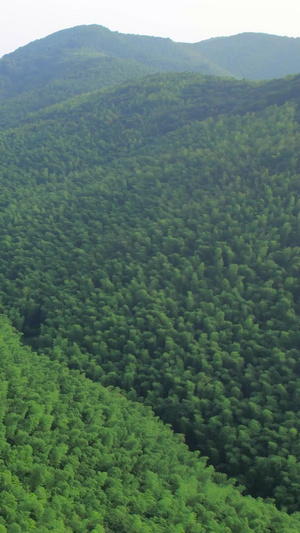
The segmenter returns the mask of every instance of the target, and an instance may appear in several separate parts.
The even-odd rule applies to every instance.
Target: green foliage
[[[121,394],[108,390],[59,364],[50,362],[43,354],[39,356],[19,344],[19,339],[2,315],[0,321],[0,368],[2,383],[7,384],[1,400],[3,418],[1,422],[0,531],[11,533],[37,531],[73,532],[157,532],[248,531],[297,531],[298,519],[277,511],[274,506],[244,497],[231,485],[223,481],[214,482],[214,473],[197,454],[189,452],[186,446],[145,407],[128,401]]]
[[[273,499],[282,511],[299,511],[299,422],[297,408],[299,397],[299,278],[300,253],[299,232],[299,161],[300,135],[298,129],[299,78],[257,85],[183,73],[149,77],[114,89],[82,96],[31,115],[24,125],[1,132],[0,293],[3,311],[23,335],[23,341],[39,351],[41,364],[52,358],[53,392],[58,411],[29,395],[27,404],[18,391],[27,378],[12,383],[5,373],[1,393],[5,399],[9,385],[15,403],[9,412],[0,407],[5,427],[3,446],[7,475],[17,476],[24,492],[36,495],[23,503],[29,526],[15,518],[15,504],[7,508],[4,492],[4,525],[25,530],[34,523],[53,524],[54,531],[88,531],[104,524],[113,531],[192,531],[289,531],[288,518],[262,503],[243,498],[226,483],[220,487],[221,471],[238,480],[248,494]],[[206,492],[201,487],[181,501],[188,488],[170,479],[170,464],[159,463],[169,445],[173,459],[185,452],[191,470],[178,478],[191,480],[199,461],[176,441],[155,452],[162,425],[150,430],[153,440],[142,447],[138,429],[128,429],[129,410],[116,408],[106,419],[105,432],[88,424],[99,415],[90,410],[98,403],[114,404],[110,392],[95,383],[119,388],[129,399],[142,401],[185,438],[191,449],[200,450],[219,473],[201,469],[219,483]],[[53,507],[41,511],[39,487],[50,491]],[[137,428],[145,410],[122,399],[124,406],[130,405]],[[93,505],[89,507],[84,493],[91,486]],[[8,365],[13,377],[18,375],[18,365]],[[150,462],[137,462],[147,450]],[[114,458],[101,459],[112,447]],[[69,499],[70,485],[75,494],[72,505]],[[105,476],[109,470],[114,480],[111,485]],[[38,396],[48,390],[44,385],[38,389]],[[75,372],[85,373],[94,385]],[[110,508],[109,519],[101,511]],[[70,397],[69,405],[60,400]],[[50,431],[49,441],[42,435]]]
[[[97,90],[103,87],[116,85],[128,80],[142,77],[150,73],[171,71],[200,72],[205,74],[230,75],[227,71],[204,57],[196,51],[187,49],[184,45],[162,38],[120,34],[96,25],[77,27],[60,31],[40,40],[31,43],[0,59],[0,124],[5,126],[9,122],[15,124],[26,117],[29,113],[58,102],[64,101],[73,96]]]
[[[126,35],[111,31],[101,26],[92,25],[77,27],[61,31],[23,47],[0,59],[0,127],[15,126],[31,117],[32,113],[56,103],[63,102],[74,96],[121,84],[128,80],[138,79],[148,74],[162,72],[189,72],[241,78],[259,79],[278,78],[285,75],[299,72],[299,39],[291,39],[259,34],[246,34],[220,39],[213,39],[194,44],[174,43],[169,39],[132,35]],[[243,113],[248,109],[251,102],[256,106],[260,99],[263,108],[272,103],[283,103],[271,99],[280,97],[285,86],[284,80],[275,80],[267,87],[263,86],[263,95],[253,95],[253,87],[241,83],[235,85],[228,81],[225,86],[219,80],[214,89],[210,86],[204,95],[205,99],[204,106],[190,108],[190,117],[202,118],[211,98],[218,101],[218,109],[224,98],[227,102],[230,94],[232,107],[238,101],[242,103],[238,112]],[[174,97],[169,90],[158,93],[157,88],[149,97],[149,101],[154,103],[162,97],[166,103],[171,102]],[[295,97],[299,99],[299,90],[294,91]],[[277,61],[274,61],[274,48],[276,48]],[[287,87],[291,90],[291,83],[287,80]],[[222,84],[226,91],[222,91]],[[212,109],[206,116],[210,116]]]
[[[300,62],[299,58],[300,46],[300,39],[259,33],[244,33],[233,36],[209,39],[192,45],[187,44],[186,47],[204,55],[208,59],[228,70],[235,76],[255,80],[263,80],[282,77],[293,74],[298,74],[300,70]]]

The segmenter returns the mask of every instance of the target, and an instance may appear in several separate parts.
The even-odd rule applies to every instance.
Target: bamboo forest
[[[182,57],[182,69],[171,68],[177,57],[173,49],[159,59],[159,49],[149,48],[149,63],[136,57],[112,57],[93,50],[91,42],[60,57],[66,36],[76,38],[75,30],[42,40],[0,59],[0,451],[0,533],[206,533],[299,533],[300,529],[300,129],[300,74],[261,82],[231,77],[221,70],[214,72],[196,71],[193,54]],[[85,31],[78,30],[78,43]]]

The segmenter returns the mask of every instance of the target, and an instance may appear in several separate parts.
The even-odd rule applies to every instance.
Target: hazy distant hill
[[[196,50],[190,49],[181,44],[162,38],[122,34],[97,25],[77,27],[60,31],[42,39],[33,42],[0,59],[0,124],[16,124],[31,112],[67,99],[76,95],[94,91],[109,86],[117,85],[127,80],[138,78],[158,72],[175,71],[191,71],[226,76],[231,74],[205,58]]]
[[[30,113],[53,104],[64,101],[73,96],[115,85],[153,73],[173,71],[192,72],[229,77],[247,78],[255,80],[262,79],[279,78],[286,75],[300,72],[300,40],[263,34],[246,33],[230,37],[222,37],[193,44],[177,43],[165,38],[122,34],[97,25],[89,25],[63,30],[31,43],[0,59],[0,124],[16,124]]]
[[[42,87],[50,83],[55,84],[55,88],[62,87],[70,96],[79,93],[98,89],[105,86],[153,72],[176,71],[192,71],[223,75],[229,73],[205,58],[196,50],[189,49],[180,44],[164,38],[122,34],[97,25],[77,27],[60,31],[42,39],[33,42],[0,59],[0,98],[3,100],[28,91]]]
[[[278,78],[291,74],[295,74],[300,72],[300,38],[296,38],[284,37],[259,33],[244,33],[228,37],[220,37],[202,41],[193,45],[187,45],[187,47],[199,52],[208,59],[219,65],[231,72],[234,76],[256,80]]]

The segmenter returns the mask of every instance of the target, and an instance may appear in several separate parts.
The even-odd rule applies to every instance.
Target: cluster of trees
[[[245,99],[241,83],[174,74],[146,79],[124,87],[79,98],[32,116],[28,124],[2,131],[0,137],[1,177],[1,260],[0,271],[2,308],[28,343],[41,352],[87,374],[93,380],[122,389],[132,400],[142,400],[177,431],[184,433],[189,446],[204,453],[217,470],[237,478],[251,495],[274,498],[280,509],[299,510],[299,458],[297,405],[299,393],[298,360],[300,282],[297,275],[300,262],[299,223],[299,137],[297,121],[297,101],[262,109],[264,96],[261,85],[255,88],[247,107],[258,106],[258,113],[236,114]],[[293,79],[289,85],[286,81],[272,98],[281,100],[293,94],[298,81]]]
[[[1,451],[0,494],[0,533],[22,533],[34,530],[44,533],[51,531],[58,533],[129,533],[201,533],[205,532],[268,533],[295,533],[299,530],[300,518],[296,515],[290,516],[277,510],[274,505],[243,496],[222,476],[217,474],[195,453],[190,452],[180,436],[176,436],[144,406],[128,401],[121,395],[87,379],[82,374],[34,353],[20,344],[19,338],[4,317],[0,315],[0,351],[1,396],[0,447]]]
[[[0,342],[3,353],[2,460],[0,511],[0,532],[15,533],[39,526],[39,531],[193,532],[212,531],[299,532],[299,516],[277,511],[273,505],[241,495],[221,472],[238,481],[245,493],[260,498],[271,498],[280,510],[295,514],[300,508],[299,385],[300,238],[299,161],[299,77],[258,85],[188,74],[171,74],[149,77],[114,89],[81,96],[30,115],[24,111],[24,122],[13,128],[16,117],[5,105],[0,136],[0,308],[39,356],[22,346],[2,317]],[[190,448],[208,457],[209,468],[151,414],[150,408],[184,437]],[[145,402],[149,410],[133,401]]]

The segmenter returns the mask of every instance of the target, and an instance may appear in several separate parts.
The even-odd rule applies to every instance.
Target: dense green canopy
[[[115,88],[82,95],[31,114],[26,107],[20,119],[10,105],[4,106],[0,134],[0,286],[1,310],[23,336],[23,347],[2,316],[0,341],[3,370],[3,409],[0,514],[0,532],[14,533],[22,531],[117,532],[297,532],[300,526],[297,513],[300,509],[299,384],[300,209],[299,188],[299,77],[260,84],[176,73],[151,76]],[[278,507],[242,495],[223,474],[238,480],[246,495],[272,499]],[[208,457],[209,467],[161,422],[183,435],[190,449]]]
[[[19,343],[19,339],[2,315],[0,325],[1,422],[0,427],[1,466],[0,479],[0,533],[17,533],[33,531],[62,533],[109,532],[156,533],[248,532],[298,532],[299,519],[279,512],[272,505],[241,496],[238,490],[205,466],[205,462],[186,448],[180,436],[176,436],[140,404],[134,404],[115,392],[108,390],[60,364],[51,362],[44,356],[38,356]]]

